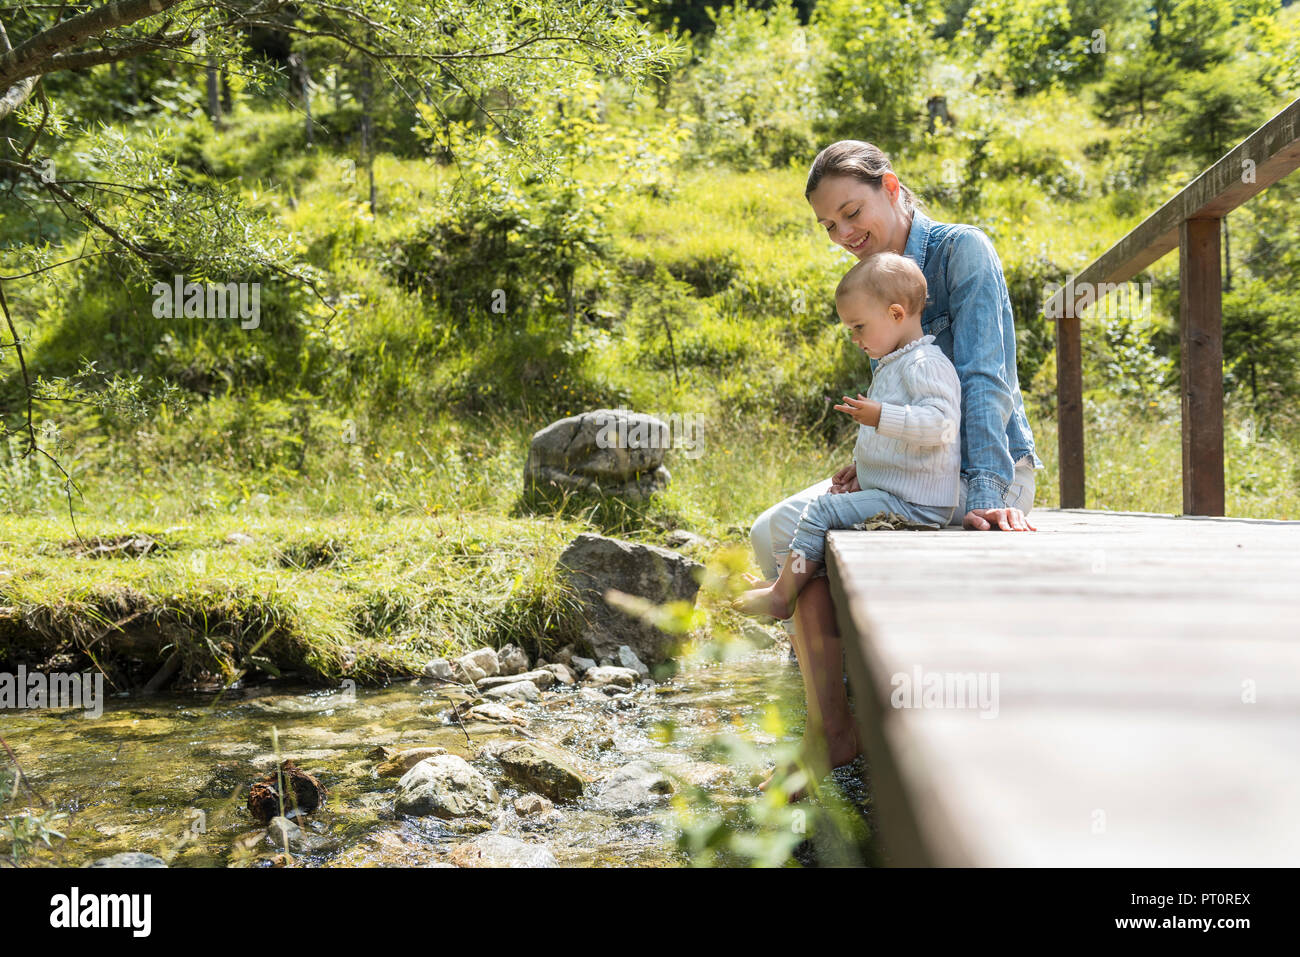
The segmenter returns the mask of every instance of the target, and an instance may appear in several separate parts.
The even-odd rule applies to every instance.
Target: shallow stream
[[[292,858],[305,866],[420,866],[443,862],[457,845],[489,830],[548,847],[561,866],[672,866],[690,863],[676,843],[689,793],[696,809],[703,793],[718,815],[734,817],[739,804],[763,799],[755,784],[764,768],[743,765],[718,741],[728,736],[770,761],[800,737],[803,706],[798,668],[779,647],[721,662],[690,664],[672,679],[613,698],[593,689],[558,690],[514,710],[526,727],[477,721],[462,725],[447,716],[452,705],[466,697],[455,688],[420,679],[376,689],[316,690],[266,686],[213,695],[110,698],[101,717],[91,718],[76,710],[6,712],[0,726],[35,791],[70,816],[59,826],[67,838],[27,861],[78,866],[121,851],[146,851],[176,866],[272,866],[280,850],[244,807],[250,785],[276,765],[273,730],[280,754],[316,776],[330,791],[325,807],[302,822],[307,842]],[[393,808],[399,777],[377,777],[377,746],[401,748],[436,746],[462,756],[493,782],[502,800],[494,817],[453,820],[399,815]],[[560,803],[545,820],[517,814],[512,802],[522,794],[491,755],[492,742],[528,738],[563,750],[594,784],[577,802]],[[674,794],[657,795],[635,806],[610,807],[599,796],[600,777],[639,759],[649,762],[674,781]],[[835,779],[853,791],[852,775]]]

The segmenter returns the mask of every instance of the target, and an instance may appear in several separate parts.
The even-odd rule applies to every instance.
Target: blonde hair
[[[809,197],[823,179],[829,176],[848,176],[880,189],[885,173],[893,173],[897,176],[887,155],[872,143],[855,140],[842,140],[827,146],[816,155],[809,172],[804,197]],[[900,182],[900,195],[904,209],[910,213],[916,209],[917,201],[913,193]]]
[[[926,280],[919,266],[910,258],[890,252],[882,252],[870,256],[856,263],[842,278],[836,289],[837,302],[843,296],[856,293],[869,295],[884,304],[900,304],[908,317],[919,316],[924,308],[928,288]]]

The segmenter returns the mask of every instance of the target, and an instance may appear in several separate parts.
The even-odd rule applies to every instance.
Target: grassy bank
[[[870,372],[835,320],[830,293],[850,258],[819,235],[802,196],[802,170],[685,166],[649,137],[635,141],[636,164],[593,154],[576,166],[592,248],[572,261],[573,326],[525,222],[554,212],[553,195],[525,189],[496,209],[454,213],[444,199],[453,171],[421,159],[378,155],[379,209],[372,215],[345,149],[326,143],[308,150],[294,115],[263,108],[238,110],[219,134],[199,119],[180,125],[178,156],[205,175],[235,177],[317,271],[328,304],[268,286],[261,326],[152,316],[149,289],[94,260],[68,269],[59,285],[33,285],[11,294],[34,375],[77,377],[86,359],[126,377],[124,402],[43,406],[42,441],[78,482],[71,519],[59,472],[11,436],[0,447],[0,654],[40,664],[101,664],[122,686],[143,684],[175,653],[183,681],[217,682],[244,673],[374,681],[414,669],[428,656],[512,641],[537,654],[577,633],[572,599],[554,572],[559,551],[587,528],[657,544],[678,527],[700,533],[729,556],[746,547],[747,527],[766,506],[828,475],[851,456],[853,428],[829,407],[842,393],[866,389]],[[979,223],[996,241],[1017,312],[1021,382],[1041,459],[1037,505],[1058,501],[1051,325],[1036,314],[1045,282],[1063,277],[1143,217],[1149,203],[1129,192],[1097,193],[1111,166],[1104,148],[1065,154],[1057,144],[1071,138],[1101,143],[1112,137],[1076,98],[1050,93],[1017,100],[988,156],[987,181],[973,206],[947,180],[966,142],[941,135],[896,162],[937,219]],[[1085,323],[1088,504],[1094,508],[1179,512],[1181,505],[1177,378],[1166,347],[1177,303],[1176,263],[1165,261],[1152,270],[1153,312]],[[692,415],[700,428],[700,455],[670,454],[671,488],[645,508],[535,516],[519,503],[529,436],[561,415],[620,405],[661,415]],[[1264,429],[1238,392],[1229,398],[1226,430],[1229,515],[1300,518],[1300,443],[1286,414]],[[85,555],[87,545],[146,535],[159,544],[142,557]],[[176,382],[184,404],[150,405],[129,383]],[[500,227],[517,259],[496,263],[481,244]],[[509,287],[509,309],[497,316],[482,307],[496,283]],[[707,625],[733,621],[706,593]],[[1233,227],[1248,238],[1257,225],[1244,210]],[[105,383],[93,372],[80,377],[90,391]],[[2,385],[17,408],[17,380]],[[646,123],[669,122],[645,106]]]
[[[538,649],[573,638],[573,608],[547,572],[565,542],[563,525],[486,516],[419,519],[368,515],[304,517],[261,506],[233,515],[210,515],[173,525],[93,522],[82,526],[82,541],[68,536],[67,520],[5,521],[0,561],[6,618],[0,624],[9,654],[82,656],[114,668],[123,683],[139,683],[174,652],[180,656],[183,676],[203,680],[232,679],[244,670],[316,680],[375,680],[416,669],[428,657],[510,640]]]
[[[447,423],[429,429],[440,467],[396,452],[373,460],[359,472],[325,472],[313,481],[282,479],[250,486],[239,472],[191,471],[90,482],[77,510],[80,539],[52,493],[41,516],[0,516],[0,637],[12,663],[100,664],[123,686],[143,684],[174,651],[182,658],[181,680],[227,681],[243,673],[371,682],[417,669],[429,657],[513,641],[536,655],[574,639],[581,624],[571,596],[554,569],[559,553],[580,531],[593,530],[662,545],[676,527],[701,533],[713,544],[692,554],[725,569],[746,549],[748,526],[764,507],[826,475],[852,454],[848,440],[829,447],[817,436],[777,423],[713,418],[701,428],[703,453],[694,459],[670,452],[670,489],[643,509],[577,511],[563,517],[529,513],[519,501],[527,435],[487,424],[480,432]],[[1180,442],[1176,410],[1091,403],[1088,410],[1088,503],[1090,507],[1180,512]],[[1254,437],[1239,420],[1227,429],[1229,513],[1255,517],[1300,518],[1296,455],[1287,445]],[[1037,505],[1057,503],[1054,422],[1035,417],[1035,433],[1046,469],[1039,473]],[[704,592],[702,634],[737,624],[713,594]],[[113,544],[141,535],[156,543]]]

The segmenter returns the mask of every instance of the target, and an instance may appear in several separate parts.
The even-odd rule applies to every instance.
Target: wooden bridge
[[[1044,309],[1057,318],[1061,509],[1033,510],[1036,533],[831,532],[827,566],[870,774],[880,836],[890,861],[899,865],[1297,866],[1300,855],[1300,522],[1223,519],[1223,399],[1219,243],[1222,216],[1300,165],[1297,99],[1066,284]],[[1097,284],[1126,282],[1177,245],[1180,250],[1184,516],[1085,510],[1079,308]]]

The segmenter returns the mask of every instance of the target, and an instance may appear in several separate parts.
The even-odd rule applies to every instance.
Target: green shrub
[[[737,5],[714,9],[715,27],[680,88],[695,121],[692,160],[724,163],[742,169],[784,166],[805,163],[817,149],[811,121],[817,103],[819,50],[817,36],[800,24],[792,6],[781,2],[764,11]]]

